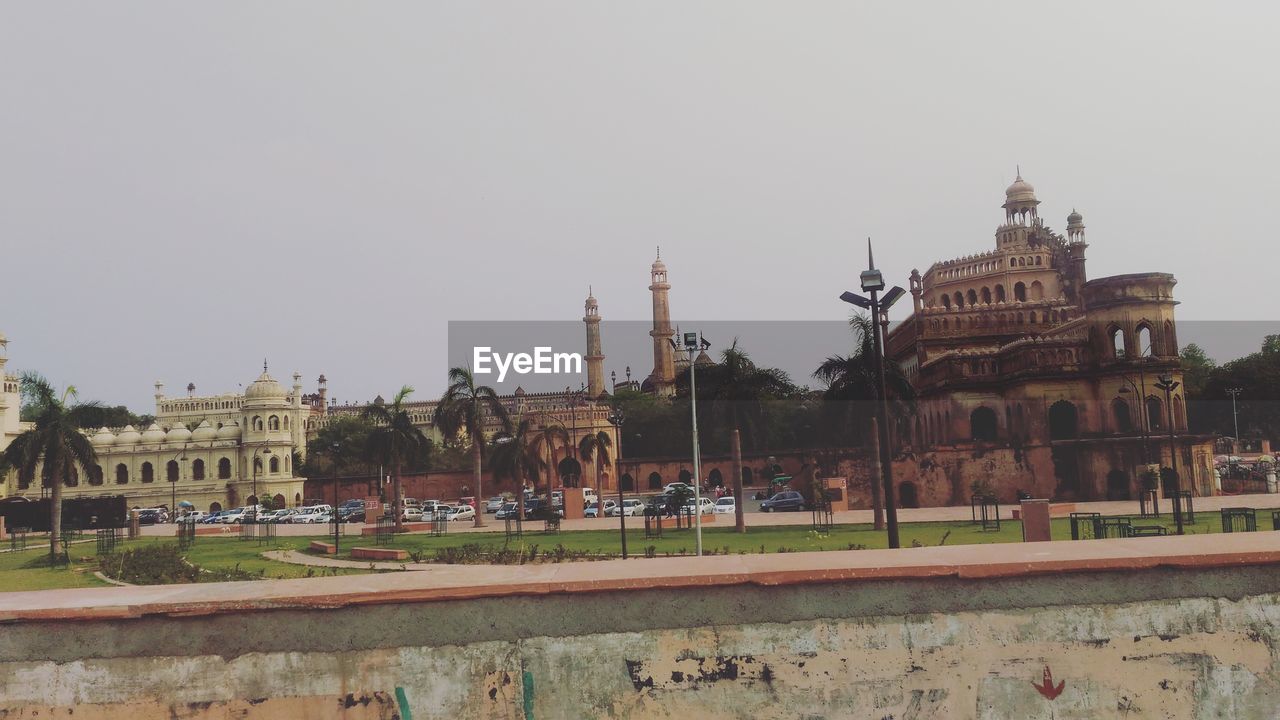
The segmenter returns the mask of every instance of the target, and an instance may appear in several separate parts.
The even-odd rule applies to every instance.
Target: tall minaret
[[[665,264],[660,260],[660,247],[651,269],[651,283],[648,289],[652,292],[653,312],[653,329],[650,333],[653,340],[654,356],[654,368],[648,379],[657,395],[662,396],[672,396],[675,392],[674,380],[675,376],[673,351],[670,342],[674,335],[670,321],[669,303],[668,294],[670,287],[667,280],[667,270]]]
[[[597,398],[604,393],[603,362],[605,358],[602,352],[600,329],[600,319],[598,305],[589,285],[589,293],[585,303],[585,313],[583,320],[586,326],[586,339],[587,388],[588,396],[593,399]]]

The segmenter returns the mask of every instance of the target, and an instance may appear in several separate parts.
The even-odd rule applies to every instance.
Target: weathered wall
[[[342,607],[11,624],[0,635],[0,717],[11,718],[466,718],[932,718],[1274,718],[1280,705],[1280,575],[1272,565],[1194,570],[1159,569],[976,579],[950,577],[510,596]]]

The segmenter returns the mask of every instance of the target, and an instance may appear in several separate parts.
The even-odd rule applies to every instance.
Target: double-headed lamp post
[[[695,525],[696,555],[700,557],[703,553],[700,495],[701,482],[699,438],[697,422],[696,389],[696,363],[695,352],[704,351],[712,346],[698,332],[685,332],[682,337],[683,349],[687,351],[689,360],[691,412],[692,422],[692,440],[694,475]],[[673,340],[669,340],[673,348],[677,350],[681,349]]]
[[[893,286],[882,298],[878,295],[886,286],[882,273],[875,267],[870,240],[868,238],[868,269],[860,274],[861,289],[869,294],[869,298],[847,291],[841,294],[840,299],[861,308],[871,310],[872,318],[873,340],[877,381],[877,411],[885,514],[887,522],[888,542],[890,548],[899,548],[900,544],[892,470],[892,455],[890,449],[890,435],[888,425],[888,406],[885,374],[884,339],[881,332],[887,333],[887,314],[890,307],[906,293],[900,286]]]
[[[1235,445],[1230,454],[1236,454],[1240,451],[1239,443],[1240,441],[1238,423],[1237,404],[1237,399],[1240,393],[1243,392],[1243,388],[1236,387],[1226,389],[1226,393],[1230,395],[1232,399],[1233,428]]]
[[[1174,381],[1171,374],[1165,373],[1160,375],[1159,381],[1153,386],[1164,391],[1165,395],[1170,447],[1170,467],[1174,481],[1174,494],[1173,503],[1177,534],[1181,536],[1184,532],[1180,493],[1182,489],[1182,485],[1177,466],[1177,448],[1175,434],[1174,416],[1172,411],[1171,396],[1172,391],[1179,387],[1180,383]]]
[[[625,418],[624,411],[619,407],[615,407],[610,412],[607,419],[614,426],[617,442],[615,464],[620,470],[622,435],[622,428]],[[628,558],[623,489],[620,474],[617,478],[618,490],[618,503],[617,508],[620,524],[621,550],[623,560]],[[599,510],[602,515],[604,511],[602,488],[598,494],[599,499]]]

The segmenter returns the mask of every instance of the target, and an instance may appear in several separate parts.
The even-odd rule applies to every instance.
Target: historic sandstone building
[[[888,333],[887,353],[917,389],[916,415],[896,420],[895,472],[903,505],[967,503],[974,482],[989,482],[1007,500],[1018,490],[1056,499],[1136,499],[1147,462],[1170,466],[1170,421],[1178,448],[1177,465],[1184,487],[1198,494],[1212,494],[1212,448],[1207,438],[1189,437],[1181,385],[1167,397],[1156,385],[1162,374],[1181,384],[1173,293],[1175,278],[1165,273],[1139,273],[1087,280],[1085,228],[1080,212],[1068,215],[1065,236],[1054,232],[1039,216],[1034,188],[1020,177],[1006,190],[1005,220],[997,229],[994,250],[933,264],[923,274],[913,270],[910,282],[914,313]]]

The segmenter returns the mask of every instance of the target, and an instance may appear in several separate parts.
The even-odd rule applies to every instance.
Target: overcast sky
[[[673,315],[720,320],[841,320],[847,313],[837,294],[855,285],[867,235],[877,240],[877,261],[894,282],[938,260],[992,249],[1004,191],[1019,165],[1041,200],[1041,215],[1060,232],[1073,206],[1086,217],[1090,277],[1151,270],[1175,273],[1180,320],[1276,320],[1273,209],[1278,193],[1279,6],[1268,3],[1158,3],[560,2],[117,2],[105,3],[9,2],[0,7],[0,329],[10,337],[10,369],[37,369],[91,397],[149,412],[156,378],[178,395],[190,380],[203,392],[229,391],[254,380],[266,355],[276,376],[328,374],[332,395],[355,400],[413,383],[421,396],[437,396],[444,385],[448,320],[579,319],[589,283],[609,320],[649,318],[648,271],[658,244],[669,267]],[[651,357],[606,360],[610,371],[629,363],[648,372]]]

